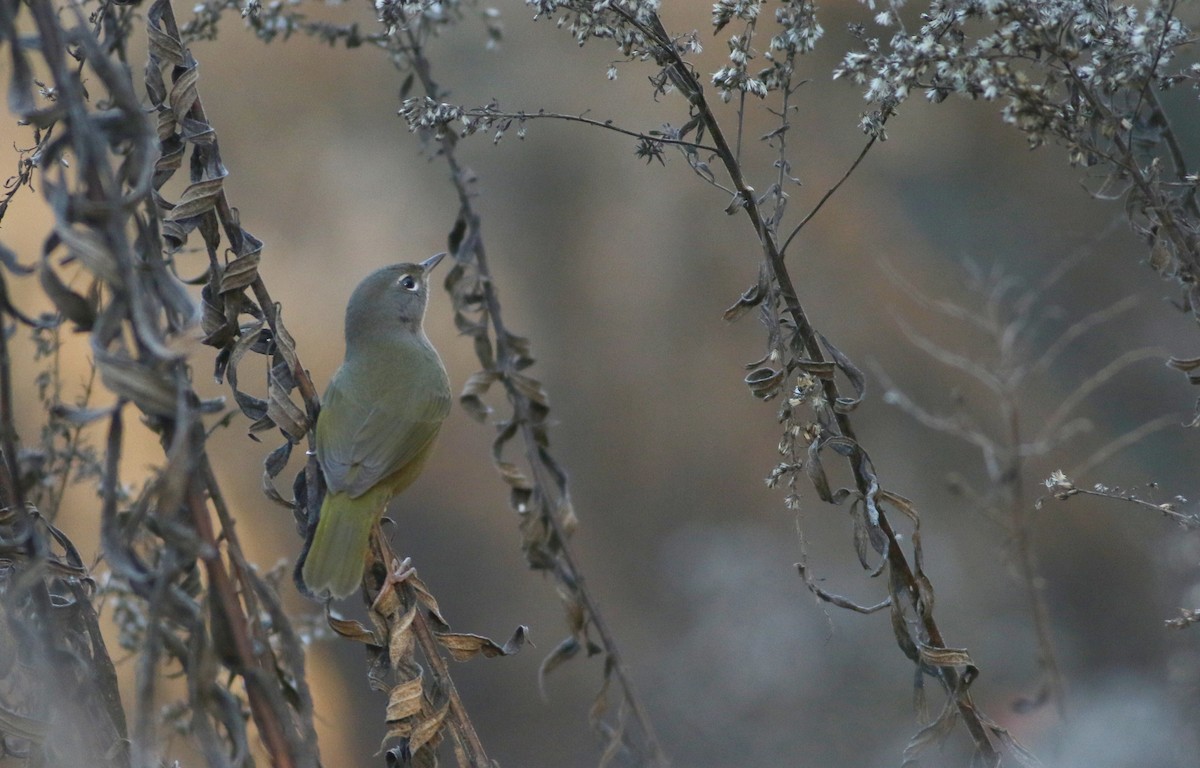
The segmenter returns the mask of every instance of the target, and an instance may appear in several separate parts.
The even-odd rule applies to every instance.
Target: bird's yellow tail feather
[[[303,581],[312,593],[322,597],[328,594],[335,598],[344,598],[355,592],[361,583],[368,548],[371,529],[378,517],[382,506],[374,493],[370,492],[354,500],[343,493],[328,493],[323,501],[319,522],[302,570]]]

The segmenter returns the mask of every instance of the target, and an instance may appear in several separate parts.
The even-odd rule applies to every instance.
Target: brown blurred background
[[[637,160],[631,139],[576,125],[536,122],[525,140],[468,139],[461,153],[480,178],[478,205],[508,324],[529,337],[554,409],[553,449],[569,470],[581,525],[574,541],[586,576],[611,624],[676,766],[893,766],[918,723],[912,709],[912,667],[896,647],[886,613],[867,617],[818,606],[796,575],[801,529],[824,587],[871,604],[886,594],[858,568],[846,514],[807,495],[798,514],[762,481],[777,460],[776,405],[754,401],[741,381],[745,363],[762,356],[763,333],[751,315],[731,327],[720,314],[755,277],[760,256],[747,222],[721,212],[729,200],[703,183],[671,152],[667,168]],[[948,349],[992,361],[995,347],[964,326],[922,309],[887,278],[885,262],[930,296],[978,307],[982,300],[966,288],[967,260],[1032,286],[1072,253],[1086,255],[1043,301],[1059,315],[1028,338],[1035,353],[1078,318],[1135,293],[1141,306],[1082,338],[1028,392],[1021,415],[1033,429],[1084,380],[1126,351],[1149,345],[1190,357],[1200,348],[1194,326],[1166,302],[1171,289],[1149,269],[1116,204],[1091,200],[1057,148],[1034,151],[998,118],[999,104],[954,102],[932,107],[916,97],[889,126],[889,136],[790,248],[789,260],[805,305],[818,328],[864,369],[878,366],[930,410],[947,411],[956,391],[983,424],[995,429],[996,409],[988,394],[914,348],[899,331],[898,316]],[[922,512],[925,564],[938,594],[936,614],[951,645],[968,648],[983,672],[974,689],[979,705],[1053,766],[1194,766],[1200,681],[1197,633],[1166,630],[1161,620],[1200,602],[1200,540],[1143,508],[1079,498],[1037,512],[1035,532],[1060,660],[1069,684],[1065,724],[1049,706],[1019,715],[1012,704],[1037,688],[1036,652],[1027,603],[1009,556],[1005,531],[946,489],[949,473],[986,486],[979,453],[885,405],[873,374],[856,428],[886,487],[915,500]],[[231,174],[226,188],[246,227],[266,243],[262,272],[321,387],[342,358],[342,308],[356,282],[374,267],[441,251],[457,208],[441,162],[426,155],[397,115],[400,78],[379,51],[331,49],[305,38],[263,46],[231,15],[216,42],[192,46],[201,67],[200,91]],[[512,658],[457,665],[456,680],[492,757],[507,766],[592,766],[599,757],[585,719],[602,670],[598,661],[572,661],[537,689],[538,662],[565,634],[553,583],[526,571],[506,494],[489,461],[491,431],[454,410],[423,478],[392,507],[400,540],[456,629],[500,637],[527,623],[537,645]],[[507,2],[503,46],[486,52],[483,25],[471,17],[432,46],[434,73],[460,104],[581,113],[643,131],[687,119],[679,98],[650,99],[647,65],[622,64],[615,83],[604,76],[615,52],[598,43],[583,48],[518,2]],[[844,25],[867,18],[857,3],[832,3],[820,16],[828,34],[808,63],[789,144],[802,188],[791,191],[793,223],[839,178],[863,145],[860,90],[828,75],[850,41]],[[1082,404],[1093,429],[1027,467],[1030,508],[1044,478],[1148,420],[1171,413],[1185,421],[1197,393],[1155,358],[1128,369]],[[367,689],[361,650],[352,643],[323,639],[308,652],[327,766],[378,765],[384,698]],[[211,443],[247,549],[264,568],[293,559],[300,546],[289,514],[264,500],[258,464],[271,446],[249,441],[240,416]],[[1194,433],[1176,428],[1158,432],[1076,481],[1133,487],[1158,481],[1158,502],[1196,494]],[[453,330],[448,298],[437,294],[426,323],[457,388],[476,368],[471,346]],[[50,220],[25,192],[3,222],[0,238],[30,263]],[[673,31],[701,30],[703,70],[720,66],[726,40],[709,35],[710,3],[674,2],[663,10]],[[88,553],[97,551],[94,489],[74,488],[63,527]],[[773,177],[771,153],[754,140],[775,125],[757,103],[745,128],[751,184],[764,191]],[[16,349],[21,438],[34,440],[40,419],[25,345]],[[135,485],[158,454],[152,443],[129,451],[123,479]],[[313,11],[329,19],[373,21],[369,6],[354,4]],[[35,281],[11,283],[17,305],[38,310]],[[3,146],[31,143],[10,119],[0,133]],[[288,602],[298,615],[319,613],[287,584]],[[198,380],[208,381],[212,362],[206,347],[194,356]],[[82,357],[69,375],[85,376]]]

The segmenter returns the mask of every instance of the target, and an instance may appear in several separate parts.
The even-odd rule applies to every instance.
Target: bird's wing
[[[326,393],[317,425],[317,455],[330,492],[347,492],[352,499],[360,496],[377,483],[411,462],[435,437],[450,407],[450,394],[443,388],[417,393],[399,402],[363,402],[354,398],[335,376]]]

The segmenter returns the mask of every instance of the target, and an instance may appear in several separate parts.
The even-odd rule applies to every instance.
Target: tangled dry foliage
[[[68,451],[38,458],[20,452],[14,438],[8,347],[2,353],[4,539],[3,629],[6,688],[0,716],[5,752],[39,765],[160,765],[158,689],[164,665],[176,664],[188,682],[186,700],[168,713],[212,765],[251,765],[250,722],[276,766],[320,765],[300,639],[278,601],[277,584],[245,559],[226,503],[208,460],[203,416],[223,411],[223,402],[198,398],[192,386],[186,340],[198,324],[205,344],[216,348],[215,373],[229,381],[238,409],[252,421],[252,434],[278,429],[286,441],[266,457],[263,486],[269,497],[294,509],[301,534],[314,525],[323,489],[312,453],[295,485],[297,501],[286,501],[273,485],[296,445],[310,438],[320,401],[257,268],[263,244],[242,227],[222,188],[226,171],[197,90],[197,64],[180,38],[171,5],[163,0],[145,11],[150,56],[144,81],[154,120],[148,122],[124,62],[135,15],[133,7],[103,3],[88,18],[77,4],[60,11],[47,1],[28,4],[37,38],[20,38],[18,4],[5,4],[0,35],[11,43],[10,103],[21,120],[34,127],[37,147],[25,164],[43,169],[41,188],[56,217],[37,267],[26,267],[4,250],[5,267],[18,274],[36,269],[58,316],[26,317],[2,296],[6,315],[44,335],[66,321],[87,332],[99,379],[118,399],[112,407],[87,409],[54,402],[48,415],[68,425],[109,422],[103,461]],[[388,691],[388,760],[419,765],[435,764],[438,743],[450,735],[461,765],[490,766],[440,655],[443,648],[458,660],[515,653],[523,641],[523,628],[503,647],[477,635],[450,633],[432,595],[382,541],[376,541],[369,576],[372,627],[330,618],[334,631],[367,644],[372,686]],[[104,496],[99,528],[109,575],[100,591],[73,545],[24,494],[60,477],[58,500],[72,461],[95,464]],[[133,405],[162,443],[164,463],[138,495],[129,498],[118,482],[126,405]],[[110,657],[98,629],[94,602],[112,596],[123,647],[137,653],[137,688],[130,702],[135,722],[127,725]],[[174,259],[197,230],[208,258],[199,307],[176,276]],[[238,388],[238,367],[249,352],[267,361],[267,399]],[[187,187],[173,203],[160,192],[187,159]],[[77,278],[90,282],[85,295],[67,287]],[[418,662],[418,648],[433,671],[429,680]],[[36,50],[43,61],[30,62],[26,50]],[[10,193],[29,181],[23,173]]]
[[[730,322],[756,310],[766,330],[763,356],[748,366],[747,387],[762,400],[779,400],[781,460],[767,478],[795,508],[801,482],[849,512],[857,561],[888,586],[885,600],[867,607],[819,587],[804,561],[797,565],[805,585],[823,601],[857,612],[888,611],[897,646],[912,664],[918,696],[932,680],[945,699],[903,750],[913,762],[962,724],[980,765],[1038,761],[974,703],[971,687],[980,672],[969,655],[944,636],[934,612],[934,588],[923,567],[919,517],[914,503],[885,487],[850,418],[864,396],[864,375],[809,319],[784,258],[798,235],[885,135],[884,126],[914,91],[936,102],[954,95],[1005,101],[1004,117],[1037,144],[1059,143],[1075,164],[1103,171],[1097,197],[1121,197],[1155,269],[1181,287],[1184,309],[1200,317],[1197,174],[1190,170],[1158,93],[1200,79],[1199,65],[1184,63],[1193,36],[1169,1],[1119,7],[1105,2],[934,2],[917,17],[896,3],[871,3],[875,33],[855,28],[862,45],[833,74],[866,85],[865,146],[840,181],[797,221],[787,211],[793,177],[788,142],[803,56],[823,37],[812,2],[721,0],[712,6],[715,32],[731,31],[728,62],[706,76],[692,62],[700,38],[667,31],[654,0],[526,0],[538,17],[555,18],[582,44],[596,39],[615,45],[629,65],[650,67],[653,97],[675,97],[687,113],[678,126],[643,132],[581,116],[447,104],[425,51],[429,38],[450,28],[474,2],[376,0],[377,30],[309,21],[290,4],[208,0],[181,29],[167,0],[140,10],[109,0],[91,8],[42,0],[0,0],[0,35],[10,55],[9,108],[35,132],[0,209],[36,177],[56,219],[35,268],[0,248],[8,273],[36,271],[58,315],[27,317],[0,291],[4,321],[31,327],[48,357],[58,353],[63,322],[88,333],[99,381],[118,398],[111,408],[62,403],[47,380],[49,453],[22,452],[13,428],[8,333],[0,334],[0,578],[0,728],[5,752],[36,765],[159,765],[164,759],[156,699],[163,665],[176,665],[186,680],[186,710],[175,717],[211,765],[249,765],[251,723],[276,766],[319,765],[301,642],[279,603],[276,578],[262,575],[241,553],[233,519],[207,459],[205,418],[224,407],[195,394],[186,339],[197,324],[253,433],[279,432],[285,441],[265,459],[263,486],[268,497],[293,509],[302,536],[313,527],[324,487],[310,448],[319,398],[258,269],[264,245],[243,228],[225,193],[217,135],[202,106],[190,43],[215,36],[224,13],[237,12],[264,43],[301,33],[348,47],[373,46],[389,57],[402,78],[400,114],[444,162],[461,207],[448,241],[456,262],[445,280],[459,330],[472,337],[481,368],[464,386],[461,403],[476,419],[495,423],[494,465],[510,488],[529,566],[557,580],[569,633],[544,660],[543,675],[579,653],[604,655],[604,674],[590,719],[606,739],[603,760],[666,763],[651,721],[569,545],[576,521],[565,470],[550,450],[548,394],[531,374],[531,344],[504,324],[469,173],[454,153],[459,139],[483,131],[499,138],[535,119],[565,119],[631,135],[641,158],[662,160],[676,149],[700,179],[728,193],[726,213],[743,216],[762,254],[759,277],[725,314]],[[442,661],[442,648],[458,659],[514,653],[524,631],[502,646],[475,635],[450,633],[429,590],[378,536],[365,583],[371,626],[329,617],[335,632],[367,645],[370,684],[388,691],[388,764],[432,765],[447,735],[460,765],[491,765]],[[99,531],[110,576],[99,585],[53,516],[70,473],[96,475],[103,492]],[[134,406],[161,442],[164,461],[144,488],[130,493],[118,483],[127,407]],[[778,153],[767,184],[754,187],[742,159],[743,117],[759,100],[779,121],[763,139]],[[123,647],[137,653],[137,686],[126,717],[95,609],[102,595],[111,597]],[[208,259],[197,304],[176,274],[174,259],[197,231]],[[144,83],[153,121],[147,121],[126,63],[129,37],[144,30],[151,45]],[[251,395],[238,382],[248,354],[266,365],[266,398]],[[289,500],[275,486],[298,445],[309,453]],[[79,440],[81,427],[108,424],[104,449],[90,454]],[[830,459],[846,461],[854,487],[834,489],[825,468]],[[162,192],[187,159],[187,184],[173,203]],[[1083,492],[1062,475],[1047,485],[1059,499]],[[501,388],[508,408],[498,416],[487,398]],[[1200,360],[1174,360],[1197,381]],[[1019,454],[1019,444],[999,442],[992,452]],[[1017,510],[1021,495],[1010,487],[1003,500]],[[1196,613],[1185,608],[1175,625],[1193,624]],[[714,97],[737,106],[730,122]]]

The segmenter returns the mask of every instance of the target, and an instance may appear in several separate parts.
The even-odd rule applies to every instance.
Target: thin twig
[[[622,688],[623,696],[642,732],[653,764],[665,766],[668,762],[645,707],[633,688],[632,679],[615,639],[589,590],[570,548],[569,537],[552,509],[545,507],[541,515],[553,527],[564,563],[572,575],[571,590],[580,596],[590,621],[596,629]],[[499,300],[489,268],[481,234],[481,220],[474,211],[462,168],[457,160],[453,135],[448,135],[442,146],[441,153],[450,170],[450,177],[458,195],[461,212],[467,221],[489,321],[494,329],[499,359],[513,359],[512,351],[507,349],[507,340],[513,337],[503,323]],[[504,381],[510,399],[515,405],[529,464],[539,488],[549,487],[541,474],[541,461],[537,453],[538,441],[533,433],[528,399],[506,377]],[[438,99],[441,93],[431,74],[429,62],[412,26],[408,25],[405,30],[408,49],[407,53],[421,86],[429,98]],[[549,503],[542,493],[542,505]]]
[[[449,710],[449,720],[455,736],[467,759],[467,765],[473,768],[491,768],[492,763],[487,757],[485,749],[455,685],[430,622],[429,613],[421,604],[416,592],[406,580],[386,579],[383,589],[398,589],[402,591],[404,604],[416,606],[412,626],[423,656],[432,670],[438,688],[447,698]],[[407,560],[403,561],[395,554],[387,537],[378,535],[371,538],[379,548],[379,556],[391,575],[395,568],[403,569],[407,567]]]
[[[614,124],[612,120],[598,120],[578,115],[546,112],[540,109],[537,113],[495,111],[487,109],[468,109],[463,111],[463,116],[491,119],[507,119],[521,121],[540,119],[551,119],[580,123],[601,128],[645,141],[674,145],[701,151],[716,152],[716,148],[706,144],[671,138],[657,133],[653,134],[635,131]]]
[[[817,334],[799,300],[781,251],[767,230],[756,202],[754,193],[724,136],[723,129],[703,94],[703,88],[679,53],[655,14],[650,14],[654,28],[649,28],[617,3],[611,9],[654,43],[660,56],[673,70],[675,83],[684,85],[684,95],[697,111],[718,149],[718,154],[742,200],[742,205],[763,248],[766,259],[788,313],[794,321],[806,358],[822,363],[825,359]],[[950,666],[938,667],[938,673],[954,701],[980,756],[986,764],[996,764],[1001,757],[990,737],[990,729],[981,717],[958,671]],[[925,590],[903,552],[898,536],[883,511],[879,510],[878,527],[887,541],[886,555],[894,577],[916,605],[923,605]],[[931,610],[917,610],[918,617],[931,646],[945,649],[945,641]],[[859,464],[853,464],[852,469],[859,492],[867,499],[872,495],[872,480],[865,475]],[[831,377],[821,381],[825,402],[832,404],[839,401],[840,395],[836,381]],[[846,413],[836,413],[836,424],[841,435],[857,443],[853,428]]]
[[[205,484],[202,477],[194,477],[189,484],[188,505],[196,531],[207,550],[201,556],[211,585],[219,602],[219,607],[236,654],[238,667],[236,671],[245,681],[247,694],[255,722],[271,756],[274,768],[293,768],[297,762],[276,711],[265,697],[262,687],[264,681],[252,673],[260,668],[249,633],[247,621],[233,583],[220,556],[220,547],[213,530],[205,495]]]
[[[11,360],[8,344],[9,329],[5,318],[0,314],[0,455],[0,502],[4,508],[0,512],[0,519],[10,518],[24,510],[24,502],[23,493],[17,481],[19,474],[17,462],[17,435],[13,412]]]
[[[781,253],[785,253],[793,240],[800,232],[815,216],[826,203],[852,175],[867,155],[878,139],[873,136],[866,143],[856,158],[847,169],[842,176],[832,187],[827,190],[810,211],[793,229],[779,249]]]

